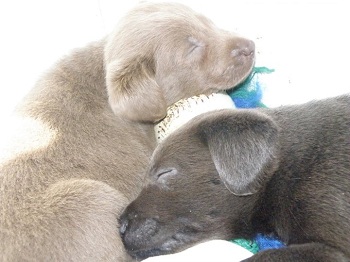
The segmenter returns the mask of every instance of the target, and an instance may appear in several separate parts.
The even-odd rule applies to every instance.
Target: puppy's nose
[[[253,55],[255,51],[255,44],[253,41],[244,39],[245,40],[238,40],[236,44],[231,52],[231,56],[233,57],[242,56],[240,55],[248,56]]]
[[[148,238],[156,234],[158,229],[158,223],[156,219],[150,218],[141,218],[137,215],[133,213],[123,214],[120,219],[120,227],[119,229],[122,240],[127,249],[135,248]]]

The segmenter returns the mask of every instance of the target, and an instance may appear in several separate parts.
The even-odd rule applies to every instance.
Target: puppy
[[[122,238],[130,254],[138,259],[180,251],[196,243],[212,239],[253,238],[257,233],[272,234],[278,237],[287,244],[287,248],[263,251],[245,261],[350,261],[350,253],[350,95],[305,104],[274,109],[230,110],[219,110],[198,116],[190,123],[180,128],[163,141],[154,152],[148,172],[150,183],[141,193],[137,199],[128,206],[121,218],[121,228]]]
[[[128,13],[111,35],[84,48],[76,50],[53,66],[40,80],[18,108],[13,130],[7,132],[15,137],[1,154],[0,177],[0,261],[125,261],[130,259],[125,253],[119,235],[117,218],[128,203],[138,195],[143,184],[145,169],[156,145],[153,123],[165,116],[167,107],[180,99],[198,94],[227,89],[239,83],[249,75],[254,63],[254,42],[219,29],[203,16],[182,5],[176,4],[140,4]]]

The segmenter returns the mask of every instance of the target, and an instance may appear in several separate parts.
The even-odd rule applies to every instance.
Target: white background
[[[219,26],[227,30],[236,31],[256,41],[257,51],[257,66],[266,66],[277,70],[270,78],[265,91],[264,102],[271,107],[284,104],[299,103],[313,99],[327,97],[350,92],[348,65],[350,54],[349,28],[350,20],[348,4],[346,0],[305,0],[295,1],[279,0],[193,1],[178,1],[186,4],[209,17]],[[1,79],[0,96],[0,117],[8,114],[23,96],[34,84],[38,77],[59,58],[74,48],[82,46],[91,41],[99,39],[110,31],[122,15],[139,1],[93,0],[62,0],[58,1],[38,0],[25,1],[25,0],[0,1],[0,75]]]

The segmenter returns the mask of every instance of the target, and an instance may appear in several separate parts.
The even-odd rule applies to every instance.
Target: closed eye
[[[189,55],[193,53],[197,50],[201,50],[204,46],[203,42],[202,42],[195,38],[191,36],[187,38],[189,39],[188,40],[191,45],[187,55]]]
[[[193,51],[199,47],[200,46],[192,45],[188,53],[188,55],[192,53]]]
[[[168,178],[176,174],[177,174],[177,170],[174,168],[170,168],[168,169],[160,170],[157,174],[157,181],[161,182],[165,182],[167,178]]]

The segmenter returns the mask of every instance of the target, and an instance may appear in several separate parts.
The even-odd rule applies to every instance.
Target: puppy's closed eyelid
[[[188,40],[191,45],[190,52],[188,53],[190,53],[194,50],[199,47],[203,47],[205,46],[203,42],[199,40],[198,39],[191,36],[187,38],[189,39]]]
[[[200,47],[195,45],[194,45],[193,44],[189,50],[187,55],[189,55],[198,48]]]
[[[163,180],[163,181],[167,178],[176,174],[177,174],[177,170],[174,168],[169,168],[167,169],[161,170],[157,173],[156,178],[157,176],[157,180]]]

